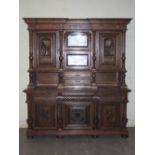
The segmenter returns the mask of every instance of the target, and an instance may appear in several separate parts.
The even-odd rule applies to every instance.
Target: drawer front
[[[91,73],[87,71],[86,72],[82,71],[84,72],[76,71],[77,72],[74,71],[72,72],[64,72],[64,78],[75,78],[86,77],[90,77],[91,75]]]
[[[97,84],[117,84],[118,82],[117,78],[117,74],[114,72],[115,73],[110,73],[106,72],[108,73],[96,73],[96,80]]]
[[[56,87],[51,87],[53,88],[43,88],[32,90],[33,91],[28,93],[33,97],[33,99],[43,98],[41,99],[55,98],[56,97],[58,92]]]
[[[47,85],[57,85],[58,83],[58,73],[37,73],[37,76],[36,85],[40,86],[44,85],[42,86]]]
[[[110,88],[110,86],[100,87],[102,86],[98,87],[98,90],[97,95],[101,97],[111,97],[109,98],[114,97],[120,97],[121,99],[121,96],[122,92],[121,94],[122,91],[120,87],[115,87],[111,86]]]
[[[90,79],[86,80],[78,79],[74,79],[70,80],[64,80],[64,84],[67,85],[90,85],[91,81],[90,83]]]

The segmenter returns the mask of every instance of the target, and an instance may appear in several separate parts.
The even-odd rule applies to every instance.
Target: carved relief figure
[[[109,39],[105,39],[104,44],[104,55],[107,56],[105,55],[109,56],[112,56],[113,55],[113,51],[114,45],[113,44],[113,40],[108,38]]]
[[[41,51],[40,52],[41,56],[50,56],[50,52],[51,54],[50,50],[51,46],[50,41],[50,39],[43,39],[41,43]]]

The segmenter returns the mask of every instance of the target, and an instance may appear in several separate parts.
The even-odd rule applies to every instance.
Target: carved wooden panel
[[[58,46],[56,42],[57,40],[58,34],[55,32],[48,32],[44,31],[46,32],[41,32],[37,33],[37,52],[38,50],[37,57],[38,57],[37,60],[37,66],[39,67],[43,66],[47,66],[47,65],[51,67],[56,68],[56,61],[57,55],[56,50],[57,52],[57,46]]]
[[[115,55],[116,51],[115,46],[115,39],[114,37],[110,37],[108,34],[108,36],[100,34],[99,37],[99,62],[101,65],[108,64],[115,64]]]
[[[91,123],[92,125],[93,113],[93,107],[92,103],[88,102],[84,102],[80,101],[81,102],[75,101],[67,101],[69,102],[64,102],[63,105],[63,119],[64,129],[75,129],[73,128],[79,129],[92,128]]]
[[[118,104],[113,103],[109,104],[111,103],[107,104],[109,105],[101,103],[99,111],[99,128],[115,127],[118,127],[119,126],[120,112],[120,108]]]
[[[50,104],[44,103],[44,101],[40,102],[35,104],[35,111],[34,109],[35,113],[34,112],[35,116],[35,120],[34,125],[36,128],[49,128],[53,129],[56,128],[57,124],[56,120],[57,116],[55,115],[57,115],[56,110],[56,105],[54,104]]]
[[[120,49],[121,44],[121,40],[120,36],[121,37],[119,32],[115,32],[109,31],[111,32],[106,31],[108,32],[97,32],[96,35],[96,43],[97,59],[97,68],[101,68],[99,69],[105,68],[110,66],[114,68],[118,65],[117,61],[119,58],[121,50]]]

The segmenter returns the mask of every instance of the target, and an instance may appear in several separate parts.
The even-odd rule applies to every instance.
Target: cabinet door
[[[59,40],[58,42],[59,37],[59,33],[54,31],[41,31],[34,33],[34,41],[35,41],[34,45],[36,45],[34,50],[35,58],[35,66],[38,68],[46,67],[47,69],[48,65],[50,68],[54,68],[58,67],[57,61],[58,59],[58,53],[57,53],[59,46]]]
[[[34,110],[33,108],[34,114],[33,112],[34,116],[34,128],[37,129],[56,129],[57,127],[57,111],[56,104],[51,101],[41,100],[34,103]]]
[[[93,127],[94,107],[93,103],[88,102],[68,101],[62,103],[63,117],[63,128],[66,129],[91,129]]]
[[[119,126],[120,114],[120,106],[116,104],[102,104],[102,102],[98,108],[98,115],[99,121],[98,128],[100,129],[104,129],[117,127]]]
[[[96,33],[96,49],[97,61],[96,59],[97,65],[97,69],[115,69],[119,67],[120,67],[120,62],[122,50],[121,45],[122,47],[121,36],[121,32],[105,31],[100,31]]]

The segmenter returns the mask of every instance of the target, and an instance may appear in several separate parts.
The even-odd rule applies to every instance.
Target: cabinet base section
[[[68,136],[71,135],[69,136],[74,135],[85,135],[92,136],[107,135],[121,135],[123,137],[128,137],[128,132],[127,128],[125,129],[121,129],[105,130],[39,130],[27,129],[27,138],[33,138],[35,136],[53,136],[51,135],[56,136],[64,136],[66,135]]]

